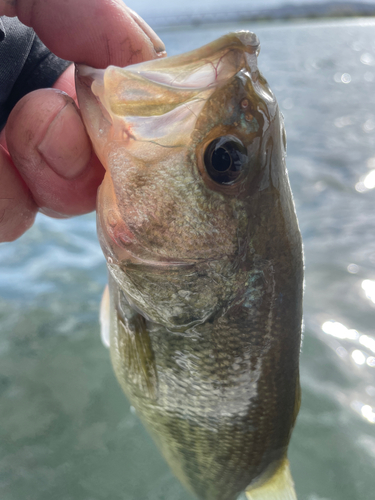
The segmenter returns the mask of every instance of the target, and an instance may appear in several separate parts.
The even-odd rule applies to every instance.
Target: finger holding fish
[[[20,213],[25,204],[30,205],[26,197],[31,197],[34,205],[33,217],[38,209],[53,217],[67,217],[92,211],[95,207],[96,191],[104,175],[102,167],[94,154],[79,112],[75,104],[74,74],[72,65],[59,78],[52,89],[41,89],[24,97],[15,107],[6,126],[7,141],[2,133],[2,143],[11,157],[10,167],[19,171],[6,177],[3,189],[16,195],[12,200]],[[125,65],[165,55],[164,45],[157,36],[140,17],[120,1],[96,0],[77,0],[64,2],[35,0],[31,1],[0,2],[0,15],[17,16],[26,25],[32,27],[51,51],[67,60],[83,62],[96,67],[105,67],[109,64]],[[17,223],[8,204],[4,205],[4,220],[11,220],[18,226],[10,228],[0,221],[1,241],[7,241],[19,236],[32,224],[33,218],[28,217],[28,223]],[[18,180],[21,175],[25,189],[21,189]]]

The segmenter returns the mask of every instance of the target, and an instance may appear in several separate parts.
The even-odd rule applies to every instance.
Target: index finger
[[[109,64],[124,66],[164,56],[165,48],[160,39],[146,23],[120,0],[47,0],[18,0],[14,2],[7,0],[0,0],[0,15],[17,15],[20,21],[24,24],[32,27],[43,42],[51,51],[61,58],[99,68],[106,68]]]

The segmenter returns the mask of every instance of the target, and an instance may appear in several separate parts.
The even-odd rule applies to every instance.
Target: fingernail
[[[49,126],[45,135],[37,148],[43,159],[56,174],[66,179],[71,179],[76,177],[82,173],[86,168],[90,158],[92,150],[90,142],[83,124],[73,104],[67,103],[55,117]]]
[[[155,50],[158,54],[162,53],[166,51],[164,43],[162,41],[149,25],[134,11],[130,8],[126,6],[126,8],[132,18],[150,39],[154,46]]]
[[[69,216],[58,212],[48,207],[39,207],[38,211],[43,214],[53,218],[60,219],[65,219],[69,218]]]

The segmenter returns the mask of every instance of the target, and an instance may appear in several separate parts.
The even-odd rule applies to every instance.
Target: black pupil
[[[210,177],[216,182],[220,184],[232,184],[236,182],[248,161],[247,150],[240,140],[233,136],[224,136],[216,139],[210,143],[206,149],[204,156],[205,167]]]
[[[223,172],[228,170],[230,167],[232,162],[231,157],[227,150],[222,147],[219,147],[219,148],[213,151],[211,161],[212,161],[212,165],[215,170],[219,172]]]

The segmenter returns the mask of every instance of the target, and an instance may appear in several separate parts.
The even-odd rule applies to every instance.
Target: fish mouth
[[[82,116],[96,153],[103,165],[107,168],[108,141],[122,141],[127,144],[136,141],[153,143],[164,148],[176,148],[186,144],[187,131],[194,127],[196,119],[207,100],[217,88],[223,86],[235,75],[241,71],[258,75],[257,56],[259,52],[259,41],[255,34],[247,31],[238,31],[224,36],[200,48],[184,54],[145,62],[123,68],[110,66],[106,69],[96,69],[80,64],[76,65],[76,79],[77,95]]]

